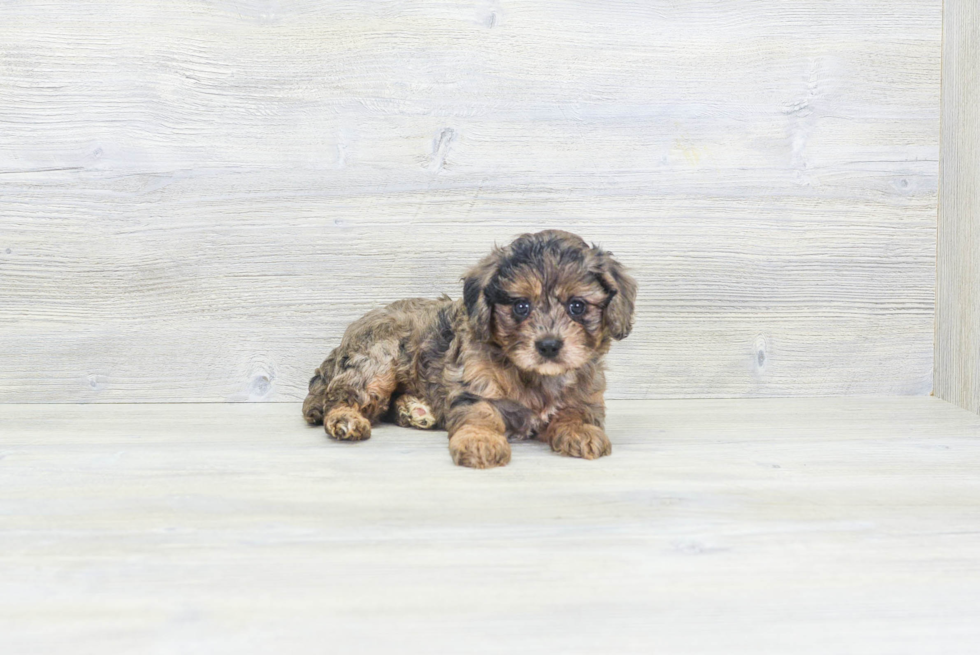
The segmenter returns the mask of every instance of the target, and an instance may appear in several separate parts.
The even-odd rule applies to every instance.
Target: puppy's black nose
[[[558,354],[563,344],[561,339],[553,337],[546,337],[536,341],[535,345],[538,352],[544,357],[550,359],[554,359]]]

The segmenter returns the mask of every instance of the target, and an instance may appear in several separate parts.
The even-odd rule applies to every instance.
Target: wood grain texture
[[[887,1],[553,2],[78,2],[30,0],[0,7],[0,402],[295,400],[302,397],[312,369],[336,342],[347,323],[368,309],[403,296],[459,294],[459,275],[494,242],[546,226],[570,229],[606,246],[632,268],[641,286],[636,330],[611,355],[611,397],[927,394],[932,386],[941,29],[941,0]]]
[[[362,444],[332,442],[302,422],[297,404],[0,405],[0,648],[5,653],[375,653],[890,653],[974,653],[980,640],[980,502],[980,417],[934,398],[614,401],[608,414],[613,456],[592,462],[559,457],[537,442],[516,443],[511,465],[487,472],[453,467],[444,434],[383,427]]]
[[[938,244],[935,372],[935,394],[975,412],[980,412],[980,6],[970,0],[945,0],[942,110],[941,185]]]

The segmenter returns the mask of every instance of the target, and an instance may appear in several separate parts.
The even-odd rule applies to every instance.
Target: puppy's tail
[[[323,421],[325,397],[328,385],[334,374],[335,352],[331,352],[330,356],[316,370],[314,376],[310,379],[308,387],[308,394],[303,404],[303,416],[309,425],[320,425]]]

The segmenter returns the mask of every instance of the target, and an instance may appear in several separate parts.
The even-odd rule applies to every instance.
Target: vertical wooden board
[[[368,308],[406,295],[458,294],[460,273],[492,244],[524,231],[563,226],[611,249],[632,268],[641,285],[636,333],[612,351],[610,394],[619,397],[741,396],[929,393],[932,378],[940,33],[940,0],[915,0],[896,13],[889,2],[766,1],[713,3],[415,2],[349,2],[9,3],[0,8],[0,308],[0,400],[25,402],[161,400],[294,399],[347,323]]]
[[[946,0],[944,14],[941,176],[937,280],[935,392],[938,396],[976,412],[980,412],[980,7],[973,0]]]

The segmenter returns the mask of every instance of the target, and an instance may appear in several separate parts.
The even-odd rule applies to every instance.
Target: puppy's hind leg
[[[409,337],[411,327],[397,306],[391,306],[370,312],[349,325],[339,346],[331,352],[311,381],[308,395],[304,404],[304,415],[310,424],[323,424],[328,435],[336,439],[356,441],[369,438],[372,425],[388,410],[392,394],[399,385],[399,377],[406,364],[399,359],[403,352],[402,344]]]
[[[335,365],[337,349],[335,349],[315,372],[308,385],[308,394],[303,403],[303,416],[309,425],[319,425],[323,424],[324,402],[327,386],[333,376]]]
[[[376,422],[388,409],[391,396],[397,386],[396,366],[398,347],[397,341],[380,341],[372,343],[363,352],[349,352],[338,358],[334,375],[325,388],[323,406],[323,424],[328,435],[336,439],[354,441],[370,438],[372,423]]]

